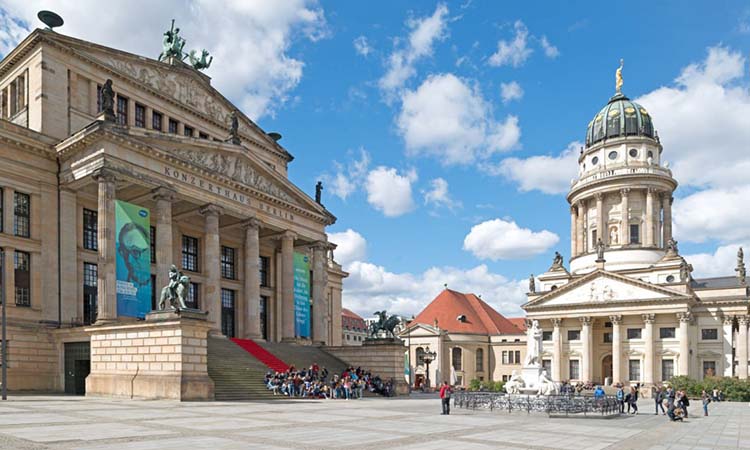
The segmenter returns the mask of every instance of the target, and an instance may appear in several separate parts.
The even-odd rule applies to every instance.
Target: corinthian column
[[[259,255],[259,233],[260,223],[257,219],[251,218],[244,223],[245,233],[244,266],[245,322],[244,330],[246,339],[261,339],[259,310],[260,294]]]
[[[207,205],[201,208],[200,212],[205,218],[205,243],[204,245],[205,261],[203,265],[206,275],[205,292],[205,308],[208,313],[208,320],[212,326],[212,332],[216,333],[221,331],[221,299],[220,254],[219,216],[223,211],[221,207],[214,205]]]
[[[116,182],[114,174],[104,169],[93,175],[98,184],[98,208],[97,212],[98,240],[98,268],[97,293],[98,307],[96,323],[105,323],[117,320],[116,279],[115,259],[116,255],[116,235],[115,214]]]
[[[621,245],[625,246],[630,243],[629,208],[629,196],[630,188],[625,188],[620,190],[621,196],[621,226],[620,235]]]
[[[604,210],[603,201],[604,195],[601,193],[597,193],[596,196],[597,218],[597,238],[602,240],[605,245],[607,245],[608,238],[607,234],[606,225],[606,220],[604,216]],[[591,243],[595,246],[596,242]]]
[[[168,275],[170,268],[173,263],[173,240],[172,217],[172,203],[175,198],[175,194],[172,190],[162,187],[154,191],[154,199],[156,203],[156,242],[151,245],[155,245],[156,253],[156,293],[169,283]]]
[[[621,372],[622,350],[622,342],[621,331],[622,315],[613,315],[609,317],[612,324],[612,383],[615,384],[623,381]]]
[[[581,331],[582,351],[582,370],[581,377],[583,382],[587,382],[592,381],[592,335],[591,329],[592,323],[592,317],[579,317],[582,327]]]
[[[560,326],[561,328],[562,319],[558,318],[551,319],[553,326],[553,331],[552,335],[553,347],[552,370],[551,376],[554,381],[562,381],[562,340]]]
[[[645,356],[644,361],[645,363],[643,380],[645,385],[652,385],[654,381],[654,328],[655,314],[643,314],[642,318],[644,322],[644,334],[643,338],[644,342],[644,352]]]
[[[733,317],[725,315],[723,323],[723,341],[724,365],[723,373],[725,377],[733,377],[733,361],[734,357],[733,352]]]
[[[328,345],[329,341],[325,319],[328,308],[325,296],[325,287],[327,283],[327,260],[326,255],[327,247],[327,243],[323,242],[318,242],[313,247],[313,273],[312,296],[313,304],[312,313],[312,338],[314,342]]]
[[[297,235],[289,230],[281,236],[282,283],[282,300],[281,304],[282,332],[282,340],[294,340],[295,336],[295,321],[294,288],[294,241]]]
[[[671,207],[673,199],[671,192],[665,192],[662,198],[663,218],[663,245],[666,246],[666,244],[672,237],[672,228]]]
[[[750,317],[746,316],[739,316],[738,321],[739,327],[737,339],[738,378],[742,379],[748,379],[748,323],[750,323]]]
[[[692,318],[689,312],[679,313],[677,315],[679,321],[679,336],[678,334],[680,352],[679,363],[679,376],[689,376],[690,358],[689,333],[689,325]],[[747,347],[747,338],[745,341]],[[748,361],[746,357],[744,361]]]
[[[648,188],[646,193],[645,222],[644,238],[645,242],[644,241],[645,246],[655,246],[654,237],[654,206],[653,199],[655,191],[654,188]]]
[[[587,252],[588,250],[585,245],[586,241],[585,233],[584,220],[585,212],[586,214],[585,202],[579,200],[577,207],[577,236],[576,241],[577,245],[577,249],[576,253],[579,255]]]
[[[571,204],[570,210],[571,216],[571,220],[570,224],[571,228],[570,236],[571,242],[571,259],[577,255],[577,238],[578,234],[577,229],[577,220],[576,207]]]

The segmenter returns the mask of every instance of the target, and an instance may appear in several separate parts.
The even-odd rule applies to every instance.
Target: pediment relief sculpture
[[[269,179],[259,173],[255,169],[252,165],[245,161],[240,156],[224,154],[219,152],[207,152],[202,150],[180,149],[171,149],[170,153],[198,166],[211,171],[216,172],[233,180],[251,187],[269,195],[285,201],[289,203],[295,203],[291,196]]]

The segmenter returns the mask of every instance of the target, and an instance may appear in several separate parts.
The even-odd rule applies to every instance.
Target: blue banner
[[[295,316],[295,337],[310,337],[310,261],[309,256],[299,253],[294,253],[294,294]]]
[[[150,263],[150,215],[148,209],[122,201],[116,200],[115,206],[116,268],[116,289],[117,311],[118,316],[125,316],[143,318],[151,309],[151,299],[152,293]]]

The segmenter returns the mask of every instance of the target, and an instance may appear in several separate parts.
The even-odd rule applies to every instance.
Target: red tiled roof
[[[350,310],[346,308],[342,308],[342,316],[350,317],[355,319],[364,320],[362,317]]]
[[[510,322],[514,324],[518,329],[524,332],[526,332],[527,329],[526,324],[526,319],[522,317],[517,317],[515,318],[507,318]]]
[[[433,325],[437,318],[439,328],[454,333],[491,335],[508,334],[523,334],[523,331],[474,294],[466,294],[451,290],[445,289],[415,318],[413,322]],[[466,315],[466,320],[462,322],[457,319],[461,315]]]

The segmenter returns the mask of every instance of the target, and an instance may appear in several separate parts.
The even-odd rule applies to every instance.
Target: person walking
[[[444,381],[440,389],[439,394],[441,399],[442,407],[442,415],[450,415],[450,402],[452,390],[451,386],[449,385],[447,381]]]
[[[625,398],[625,394],[622,385],[618,385],[618,388],[616,392],[616,398],[619,405],[619,412],[620,414],[624,413]]]
[[[703,390],[701,395],[702,399],[702,404],[703,408],[704,416],[708,416],[708,404],[712,401],[711,396],[705,391],[707,390]]]
[[[630,398],[629,411],[632,406],[633,413],[632,411],[632,414],[637,414],[638,412],[637,399],[638,401],[638,395],[637,391],[635,387],[631,386],[630,391]]]
[[[664,391],[663,388],[656,388],[655,391],[654,395],[655,405],[655,415],[659,415],[659,409],[661,409],[662,415],[666,414],[665,410],[663,406],[664,395]]]

